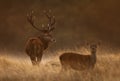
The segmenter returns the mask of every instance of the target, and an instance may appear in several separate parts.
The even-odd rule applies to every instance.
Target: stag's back
[[[43,43],[42,42],[39,38],[35,37],[34,38],[30,38],[27,42],[26,45],[25,50],[28,55],[31,55],[36,54],[36,55],[41,53],[43,51],[44,47]]]

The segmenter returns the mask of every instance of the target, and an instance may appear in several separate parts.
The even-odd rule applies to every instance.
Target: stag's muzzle
[[[54,39],[50,40],[53,42],[56,42],[56,40]]]

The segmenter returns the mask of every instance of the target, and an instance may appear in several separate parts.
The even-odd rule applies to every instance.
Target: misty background
[[[94,40],[98,41],[102,41],[102,45],[108,45],[114,49],[119,49],[120,47],[120,37],[119,39],[120,31],[120,1],[118,0],[0,0],[0,47],[1,51],[4,50],[15,51],[24,52],[24,47],[26,42],[29,37],[31,37],[39,35],[39,32],[32,27],[27,21],[26,16],[29,11],[34,10],[38,19],[37,24],[41,24],[46,22],[42,21],[44,20],[44,17],[40,14],[45,10],[51,9],[56,18],[56,28],[53,33],[53,35],[56,39],[56,43],[55,43],[51,45],[49,50],[54,50],[68,48],[73,48],[76,46],[84,46],[86,40],[87,41],[94,41]]]

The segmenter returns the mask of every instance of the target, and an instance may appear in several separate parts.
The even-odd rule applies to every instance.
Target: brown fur
[[[97,49],[96,45],[92,45],[90,46],[91,50],[91,55],[86,55],[74,53],[63,53],[60,57],[60,59],[59,57],[62,67],[62,69],[67,70],[69,68],[73,68],[71,69],[78,70],[89,69],[94,68],[96,61],[96,47]]]
[[[50,14],[51,13],[50,9],[47,13],[47,11],[44,12],[44,14],[47,18],[49,21],[49,22],[46,27],[44,27],[41,29],[40,29],[35,25],[34,18],[34,11],[32,10],[28,15],[27,13],[27,18],[28,22],[32,25],[32,27],[39,31],[41,33],[39,37],[30,38],[27,42],[25,48],[25,52],[26,50],[27,55],[29,55],[33,65],[39,64],[39,63],[41,60],[43,53],[44,50],[48,48],[49,42],[55,41],[52,36],[51,33],[55,28],[54,23],[55,25],[55,17]]]
[[[44,50],[48,48],[49,41],[50,43],[52,38],[50,37],[51,38],[39,37],[33,37],[35,38],[30,38],[27,42],[25,48],[25,50],[28,56],[30,56],[30,58],[32,62],[33,66],[34,65],[40,64],[39,63],[41,60],[43,53]],[[47,37],[47,36],[46,35],[46,37]],[[49,37],[49,36],[48,35],[48,37]]]

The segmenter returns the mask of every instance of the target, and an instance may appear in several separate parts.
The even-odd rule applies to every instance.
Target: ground
[[[44,58],[42,60],[41,64],[38,66],[32,66],[32,65],[29,58],[20,58],[9,56],[9,54],[5,54],[0,56],[0,81],[120,81],[120,54],[105,54],[107,53],[100,55],[99,53],[97,56],[97,62],[95,68],[91,71],[78,71],[72,70],[72,69],[67,72],[61,72],[61,66],[59,60],[59,55],[63,53],[61,52],[65,52],[59,50],[55,56],[52,56],[48,58],[45,58],[45,55]]]

